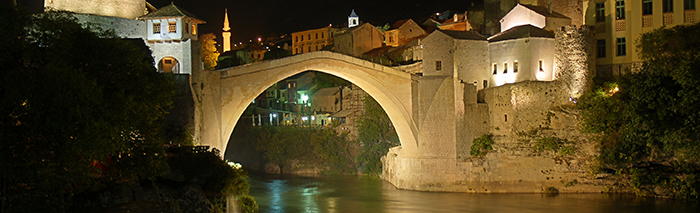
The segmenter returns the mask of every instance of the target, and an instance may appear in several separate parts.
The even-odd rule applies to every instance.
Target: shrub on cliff
[[[486,155],[489,151],[493,150],[492,146],[494,143],[493,138],[492,140],[493,135],[491,134],[484,134],[478,138],[474,138],[471,148],[470,154],[475,157],[482,157]]]
[[[671,28],[661,28],[644,34],[637,43],[644,63],[640,71],[622,76],[618,79],[617,84],[604,84],[594,91],[584,95],[579,105],[584,111],[584,126],[586,130],[600,135],[599,140],[601,150],[599,156],[600,166],[631,176],[633,185],[640,194],[652,194],[690,199],[700,199],[700,183],[696,178],[700,171],[700,103],[700,43],[699,39],[688,39],[687,35],[700,35],[700,24],[682,25]]]

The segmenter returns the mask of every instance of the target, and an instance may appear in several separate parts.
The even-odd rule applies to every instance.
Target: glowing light
[[[303,120],[301,121],[305,121],[309,119],[308,118],[307,116],[303,116],[301,119]]]
[[[261,38],[259,37],[257,39],[259,43],[261,40]]]
[[[315,116],[311,116],[311,119],[312,121],[315,120]]]
[[[302,99],[305,103],[309,98],[306,94],[303,95],[302,94]]]

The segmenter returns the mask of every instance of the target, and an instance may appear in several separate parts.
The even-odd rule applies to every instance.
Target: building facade
[[[334,49],[337,52],[357,57],[373,49],[384,46],[384,33],[371,24],[365,23],[358,26],[348,29],[343,33],[339,34],[335,36]]]
[[[322,28],[303,31],[292,33],[292,54],[296,54],[312,52],[321,50],[325,47],[334,44],[334,36],[339,33],[339,29],[330,27],[326,27]]]
[[[386,46],[391,46],[395,47],[405,45],[407,44],[416,38],[425,34],[427,32],[415,22],[411,19],[406,19],[398,21],[392,25],[392,29],[385,32],[385,40]]]
[[[696,8],[700,0],[585,0],[583,5],[585,14],[584,18],[585,24],[595,26],[596,36],[596,60],[598,75],[607,76],[619,75],[629,71],[634,71],[641,68],[641,60],[635,44],[642,34],[663,27],[671,27],[684,24],[693,24],[698,22]]]

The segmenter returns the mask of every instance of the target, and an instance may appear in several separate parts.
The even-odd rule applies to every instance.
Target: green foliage
[[[625,168],[631,168],[633,186],[640,189],[651,186],[658,186],[669,189],[675,197],[690,198],[697,198],[692,191],[684,188],[697,189],[700,184],[685,179],[693,180],[699,171],[700,153],[700,96],[696,95],[700,92],[700,45],[699,39],[687,39],[687,35],[700,34],[700,24],[678,26],[669,29],[663,28],[644,34],[638,42],[637,47],[641,49],[641,58],[645,60],[641,71],[621,76],[616,82],[619,90],[610,89],[612,84],[598,84],[597,89],[583,96],[578,107],[584,110],[584,129],[601,136],[599,140],[601,166],[625,173]],[[689,165],[690,170],[674,170],[650,165],[664,165],[676,161]],[[676,184],[681,182],[688,185]]]
[[[223,207],[227,197],[233,195],[239,197],[248,197],[245,199],[252,199],[248,195],[250,187],[246,179],[247,174],[244,170],[231,167],[219,156],[217,152],[211,151],[194,152],[181,149],[168,159],[168,163],[174,173],[183,174],[185,178],[185,182],[192,183],[196,183],[200,185],[208,199],[217,206]],[[255,203],[253,199],[252,202]]]
[[[575,179],[565,184],[565,187],[571,187],[579,183],[577,180],[578,179]]]
[[[545,187],[545,192],[546,196],[552,197],[550,196],[555,196],[559,195],[559,190],[557,188],[553,187],[547,187],[546,189]]]
[[[348,173],[353,171],[354,165],[354,160],[351,153],[352,147],[352,141],[347,139],[347,133],[339,134],[333,129],[329,128],[319,129],[295,127],[282,127],[265,126],[253,129],[253,135],[258,135],[257,140],[256,149],[264,153],[264,158],[270,163],[278,165],[283,171],[288,168],[294,169],[299,166],[308,166],[320,168],[327,173]]]
[[[243,195],[243,196],[238,197],[238,202],[240,211],[244,213],[252,213],[257,212],[259,207],[255,200],[252,196],[247,195]]]
[[[489,151],[493,150],[492,146],[494,143],[493,138],[492,140],[493,135],[491,134],[484,134],[478,138],[474,138],[471,148],[470,154],[475,157],[482,157],[486,155]]]
[[[360,147],[360,151],[356,158],[361,170],[364,174],[377,175],[382,173],[381,157],[386,155],[391,147],[400,146],[398,136],[388,116],[381,106],[371,96],[366,96],[364,100],[364,112],[358,117],[358,142]]]
[[[535,152],[548,151],[552,151],[557,152],[562,144],[566,141],[553,136],[544,136],[536,139],[535,142],[533,149]]]
[[[211,33],[199,35],[199,39],[201,43],[202,49],[202,61],[204,65],[204,69],[209,70],[214,70],[217,66],[218,58],[220,54],[216,47],[216,36]]]
[[[161,120],[169,107],[174,90],[171,78],[155,71],[151,54],[140,40],[132,42],[118,38],[108,32],[85,29],[69,14],[52,12],[33,15],[25,14],[14,9],[0,8],[0,16],[4,21],[0,25],[0,71],[0,136],[4,139],[0,146],[0,172],[3,190],[2,199],[5,212],[64,212],[69,206],[73,195],[99,188],[105,184],[136,179],[152,179],[168,170],[164,157],[164,140],[160,132]]]
[[[575,153],[575,148],[572,146],[565,146],[560,149],[559,155],[564,156],[570,155],[574,155]]]
[[[385,25],[381,26],[377,26],[375,27],[383,32],[387,31],[387,30],[391,29],[391,27],[387,22]]]

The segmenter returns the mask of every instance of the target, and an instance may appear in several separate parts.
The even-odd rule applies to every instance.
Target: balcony
[[[694,23],[696,20],[696,15],[695,10],[685,10],[684,13],[684,23]]]
[[[643,27],[653,27],[653,16],[651,15],[645,15],[642,17]]]
[[[674,23],[674,18],[673,13],[667,13],[663,14],[663,24],[666,25],[673,25]]]
[[[597,33],[605,33],[607,31],[606,27],[607,27],[605,22],[600,22],[595,24],[596,32]]]
[[[615,30],[618,31],[626,31],[626,20],[624,19],[617,19],[619,20],[615,20]]]

